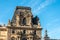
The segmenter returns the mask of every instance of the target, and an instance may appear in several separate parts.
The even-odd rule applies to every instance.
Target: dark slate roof
[[[22,6],[18,6],[17,5],[16,10],[19,9],[24,9],[31,10],[31,7],[26,7]]]

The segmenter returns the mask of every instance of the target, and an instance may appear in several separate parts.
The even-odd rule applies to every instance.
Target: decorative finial
[[[45,37],[48,37],[47,30],[45,30]]]
[[[5,24],[2,25],[5,26]]]
[[[45,30],[45,35],[44,40],[49,40],[51,38],[48,37],[47,30]]]
[[[9,18],[8,22],[8,26],[11,26],[11,23]]]

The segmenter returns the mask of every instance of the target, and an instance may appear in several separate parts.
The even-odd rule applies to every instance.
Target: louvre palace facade
[[[30,7],[18,6],[15,8],[14,14],[11,20],[9,18],[8,23],[7,25],[3,24],[5,25],[0,25],[0,40],[60,40],[60,39],[52,39],[48,36],[47,31],[46,29],[45,32],[44,38],[42,38],[42,28],[40,24],[39,19],[36,15],[35,18],[32,14],[31,9]]]
[[[42,36],[42,28],[39,21],[39,19],[36,15],[35,17],[32,15],[31,8],[29,7],[17,6],[15,10],[14,14],[11,20],[9,18],[7,26],[3,25],[4,26],[0,25],[0,40],[41,40]]]

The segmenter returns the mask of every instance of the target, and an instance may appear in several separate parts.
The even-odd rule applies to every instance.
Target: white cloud
[[[45,1],[41,3],[37,9],[32,12],[34,13],[36,13],[39,14],[36,12],[40,12],[40,10],[51,4],[55,2],[55,0],[45,0]]]
[[[38,3],[39,2],[41,1],[39,0],[34,1],[36,0],[34,0],[30,0],[32,1],[28,3],[28,6],[31,6],[33,9]]]

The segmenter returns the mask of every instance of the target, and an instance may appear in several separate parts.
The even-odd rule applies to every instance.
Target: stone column
[[[20,26],[19,25],[20,20],[19,15],[16,15],[16,26]]]

